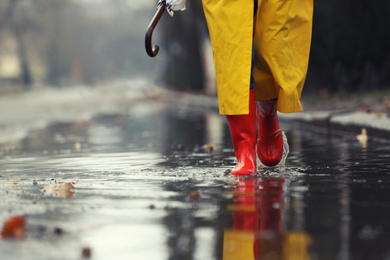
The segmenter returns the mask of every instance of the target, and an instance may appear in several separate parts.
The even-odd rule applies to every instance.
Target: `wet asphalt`
[[[339,114],[317,119],[281,117],[281,125],[287,137],[290,151],[284,167],[261,168],[256,175],[244,178],[232,177],[225,172],[236,164],[227,124],[224,117],[219,115],[212,103],[185,102],[151,98],[129,104],[119,111],[105,110],[83,119],[52,123],[31,130],[22,137],[0,143],[0,225],[13,216],[23,216],[25,220],[24,233],[21,237],[4,237],[0,242],[1,259],[390,259],[390,226],[388,220],[390,212],[390,143],[385,136],[373,134],[367,125],[354,124],[355,128],[332,127]],[[366,127],[367,136],[359,132]]]

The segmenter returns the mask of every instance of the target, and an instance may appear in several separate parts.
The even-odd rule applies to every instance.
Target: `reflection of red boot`
[[[260,239],[259,246],[254,248],[259,250],[255,251],[256,259],[268,259],[271,255],[273,259],[284,259],[283,254],[282,224],[282,213],[284,205],[283,192],[284,192],[283,188],[284,180],[276,178],[274,179],[261,179],[259,183],[261,187],[259,193],[259,197],[260,205],[259,203],[260,215]],[[287,258],[291,259],[289,254]]]
[[[282,210],[284,206],[284,199],[283,197],[284,191],[283,187],[284,183],[284,179],[262,179],[260,183],[262,188],[260,191],[260,204],[261,220],[260,231],[271,231],[280,234],[281,230]]]
[[[234,220],[234,230],[242,230],[254,232],[254,233],[258,231],[259,214],[257,206],[257,193],[256,195],[258,189],[257,184],[257,179],[253,178],[246,180],[242,180],[238,182],[238,186],[234,193],[235,195],[234,201],[235,203],[235,210],[233,214]]]
[[[269,100],[265,101],[256,101],[256,119],[258,127],[257,154],[261,162],[265,165],[271,167],[277,165],[281,161],[283,154],[283,137],[282,132],[280,129],[277,114],[277,100]]]
[[[232,230],[224,230],[224,242],[223,259],[258,259],[255,254],[256,250],[255,248],[259,243],[259,214],[257,197],[258,193],[257,178],[249,178],[251,179],[241,180],[238,183],[238,187],[233,191],[234,199],[234,204],[227,206],[229,210],[233,211],[234,224]]]
[[[254,88],[250,92],[250,96],[249,115],[227,115],[227,119],[228,121],[233,143],[236,159],[237,157],[238,162],[230,174],[234,175],[249,175],[256,172],[256,154],[255,150],[256,140],[256,132],[255,111],[255,107]]]

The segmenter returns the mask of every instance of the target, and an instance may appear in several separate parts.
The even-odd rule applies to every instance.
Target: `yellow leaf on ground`
[[[70,190],[76,188],[70,183],[54,183],[52,184],[46,185],[42,190],[42,192],[46,195],[61,198],[68,198],[73,196],[74,192]]]

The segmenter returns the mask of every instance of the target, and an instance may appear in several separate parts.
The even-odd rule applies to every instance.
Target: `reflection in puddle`
[[[23,215],[26,219],[26,238],[20,243],[0,242],[0,250],[7,259],[57,259],[59,255],[65,259],[79,259],[82,248],[90,248],[94,259],[302,259],[360,259],[361,255],[371,256],[365,259],[385,259],[390,253],[388,246],[390,204],[388,198],[390,183],[390,145],[368,139],[364,146],[352,135],[323,132],[287,122],[283,126],[290,145],[290,153],[284,168],[262,169],[254,176],[242,179],[223,175],[236,164],[226,120],[213,112],[158,104],[154,107],[147,104],[138,104],[122,115],[105,115],[88,121],[57,124],[32,132],[26,139],[0,144],[0,180],[2,184],[0,191],[0,222],[4,223],[10,216]],[[77,189],[55,186],[61,183],[73,185]],[[64,230],[53,238],[51,230]]]
[[[237,187],[234,191],[234,205],[228,205],[228,210],[232,211],[234,223],[232,229],[228,229],[224,231],[223,260],[238,259],[309,259],[308,246],[311,240],[308,234],[299,230],[287,231],[282,231],[282,215],[284,208],[284,186],[285,180],[281,178],[252,178],[238,181]]]

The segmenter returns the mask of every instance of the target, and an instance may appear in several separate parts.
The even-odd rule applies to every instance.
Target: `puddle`
[[[390,259],[390,238],[388,216],[390,212],[389,190],[390,186],[390,144],[369,139],[364,146],[354,136],[337,133],[320,132],[292,122],[281,122],[291,149],[284,168],[260,170],[256,176],[241,179],[225,176],[224,172],[234,166],[235,160],[226,119],[212,111],[157,103],[153,104],[144,103],[133,106],[124,114],[100,116],[87,121],[57,124],[32,132],[24,139],[0,145],[0,210],[0,223],[4,223],[10,216],[23,215],[26,220],[26,236],[22,239],[0,239],[0,251],[5,259],[81,259],[89,249],[92,259],[315,259]],[[62,194],[57,190],[67,183],[72,184]]]

